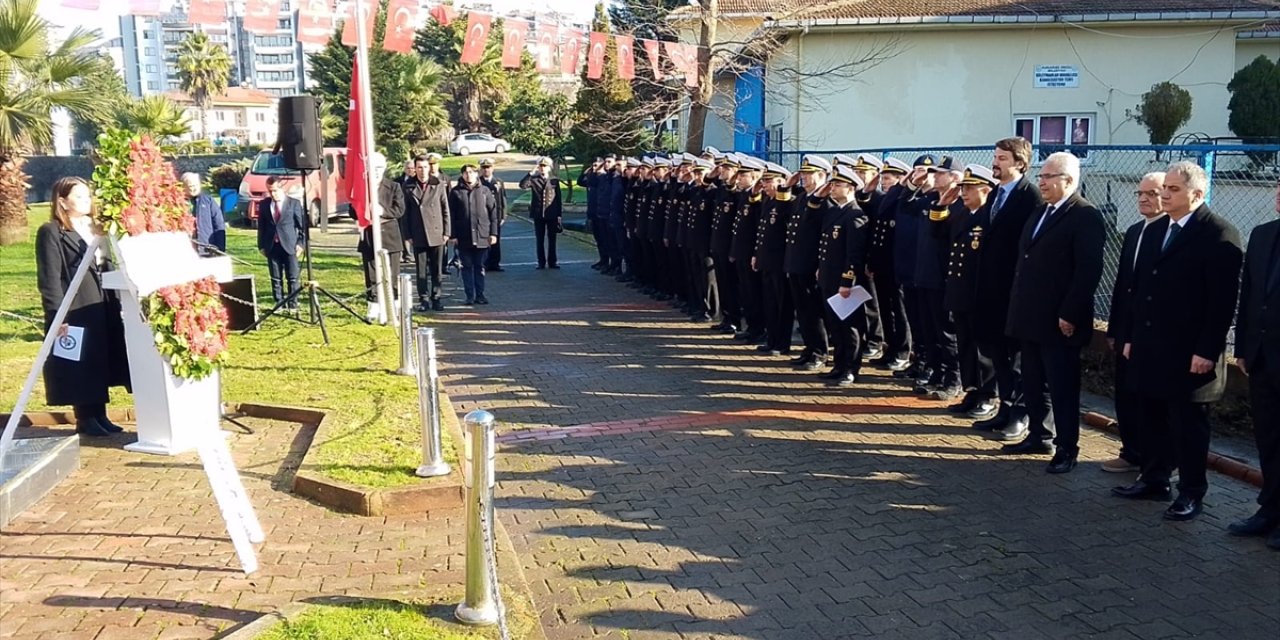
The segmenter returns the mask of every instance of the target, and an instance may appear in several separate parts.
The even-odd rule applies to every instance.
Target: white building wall
[[[818,79],[806,80],[801,87],[769,86],[776,73],[767,78],[766,124],[782,124],[785,149],[839,149],[924,146],[983,145],[1015,133],[1015,117],[1059,114],[1088,119],[1091,144],[1147,144],[1147,131],[1124,116],[1153,84],[1171,78],[1194,95],[1193,118],[1181,131],[1228,136],[1225,85],[1236,68],[1236,44],[1234,31],[1209,32],[1202,23],[1184,26],[1100,27],[1098,34],[1072,28],[921,28],[908,31],[815,31],[793,37],[785,50],[774,56],[774,64],[790,64],[797,56],[806,73],[820,72],[835,60],[850,60],[897,35],[900,54],[851,81],[824,84]],[[1034,88],[1032,79],[1037,65],[1069,65],[1078,72],[1077,88]]]
[[[1249,64],[1260,55],[1266,56],[1275,62],[1280,62],[1280,33],[1276,33],[1275,37],[1239,39],[1236,44],[1236,63],[1235,67],[1237,70]]]

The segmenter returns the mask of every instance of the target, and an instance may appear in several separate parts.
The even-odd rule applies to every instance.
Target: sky
[[[42,0],[39,4],[39,13],[56,26],[69,29],[77,26],[101,30],[105,39],[116,38],[119,34],[118,16],[127,13],[128,0],[100,0],[100,8],[96,12],[62,7],[62,0]],[[492,6],[495,13],[500,14],[517,10],[556,11],[574,16],[578,22],[590,22],[597,0],[474,0],[455,0],[455,5],[464,9],[472,4],[483,2]],[[162,6],[167,6],[171,2],[162,0]],[[243,0],[233,0],[238,4],[242,4]]]

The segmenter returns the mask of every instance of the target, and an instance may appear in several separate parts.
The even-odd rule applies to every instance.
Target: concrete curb
[[[1262,484],[1262,475],[1260,470],[1236,459],[1222,455],[1211,450],[1207,456],[1208,468],[1220,473],[1260,488]],[[1086,425],[1109,433],[1118,437],[1119,433],[1117,421],[1113,418],[1097,412],[1087,412],[1082,415],[1082,420]]]

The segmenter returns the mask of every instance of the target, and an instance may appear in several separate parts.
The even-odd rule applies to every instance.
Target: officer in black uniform
[[[651,258],[651,276],[650,289],[644,292],[660,301],[671,300],[671,295],[666,291],[669,277],[663,241],[666,217],[669,210],[670,173],[671,163],[667,158],[655,158],[654,179],[649,188],[650,195],[648,224],[644,231]]]
[[[694,162],[693,173],[694,178],[691,182],[684,240],[684,247],[689,278],[689,313],[691,322],[704,323],[711,321],[715,313],[713,293],[714,279],[709,252],[711,223],[714,212],[715,196],[718,190],[717,185],[707,177],[716,167],[710,159],[700,158]]]
[[[921,224],[918,231],[917,260],[915,283],[920,297],[921,315],[932,350],[929,359],[933,366],[931,376],[921,384],[918,379],[914,392],[936,400],[953,400],[962,393],[959,369],[959,356],[955,326],[944,305],[946,272],[945,268],[950,242],[946,225],[937,223],[949,221],[951,215],[964,214],[963,204],[959,200],[959,180],[963,175],[950,156],[945,156],[938,164],[928,169],[934,176],[933,189],[923,198],[927,212],[927,221]]]
[[[763,285],[762,301],[767,342],[759,349],[771,355],[781,355],[790,353],[794,321],[794,308],[783,265],[788,223],[793,209],[794,195],[783,186],[792,174],[782,166],[769,162],[761,179],[763,199],[759,216],[752,267],[760,275]]]
[[[829,162],[817,155],[804,155],[798,172],[786,183],[792,194],[792,210],[788,222],[783,264],[792,296],[798,328],[804,345],[802,351],[792,362],[800,370],[818,372],[825,363],[828,353],[828,338],[823,320],[825,301],[817,285],[817,256],[819,239],[821,235],[821,210],[827,178],[833,168]]]
[[[866,215],[857,207],[856,192],[865,186],[850,166],[841,165],[834,168],[827,196],[823,203],[818,256],[818,285],[823,299],[823,313],[833,349],[833,366],[831,371],[821,376],[834,386],[848,387],[857,382],[861,361],[862,340],[867,330],[865,311],[861,306],[842,320],[825,300],[834,295],[849,297],[855,285],[865,281],[865,264],[869,235]]]
[[[758,183],[765,169],[764,163],[756,158],[746,157],[741,160],[741,168],[737,180],[738,186],[748,192],[745,203],[737,208],[732,225],[732,238],[730,246],[730,259],[737,273],[739,289],[739,303],[741,307],[744,325],[734,338],[750,344],[761,344],[765,337],[764,316],[761,298],[763,286],[760,274],[752,269],[751,260],[753,256],[760,209],[763,199]]]
[[[965,414],[976,409],[987,415],[993,415],[997,408],[995,374],[992,361],[979,352],[974,334],[974,316],[977,281],[978,257],[989,222],[987,196],[998,183],[990,168],[982,165],[967,165],[959,184],[962,209],[953,209],[947,222],[947,234],[951,242],[944,298],[944,306],[954,320],[960,357],[961,384],[967,390],[964,401],[948,406],[948,411],[955,414]]]
[[[927,383],[932,375],[934,363],[929,360],[933,350],[934,341],[925,323],[921,301],[922,295],[917,283],[917,252],[920,241],[919,235],[921,226],[927,223],[928,193],[932,191],[934,174],[927,169],[937,164],[937,159],[929,153],[918,157],[913,164],[912,170],[903,183],[904,191],[899,197],[895,214],[894,267],[902,285],[905,305],[912,339],[914,361],[910,367],[893,375],[913,381],[921,388]]]
[[[732,239],[733,221],[740,206],[744,206],[749,193],[738,188],[736,178],[740,166],[737,154],[727,154],[722,175],[724,182],[712,222],[710,246],[719,300],[721,322],[713,328],[727,334],[736,334],[742,323],[737,273],[730,259]]]
[[[867,153],[861,153],[849,164],[865,185],[856,195],[858,205],[868,217],[868,232],[874,237],[879,204],[883,196],[879,189],[879,176],[884,164],[877,156]],[[873,297],[864,305],[867,318],[868,330],[863,351],[863,358],[869,361],[878,360],[884,356],[885,335],[884,320],[880,307],[879,293],[876,289],[874,280],[868,278],[862,285]]]
[[[912,168],[899,158],[887,157],[878,176],[880,198],[872,203],[873,210],[866,210],[871,220],[871,245],[868,258],[868,275],[874,286],[884,328],[885,341],[884,354],[880,359],[871,361],[872,365],[885,367],[894,372],[902,371],[910,365],[912,342],[902,287],[894,266],[896,227],[896,214],[900,200],[907,189],[902,183]]]

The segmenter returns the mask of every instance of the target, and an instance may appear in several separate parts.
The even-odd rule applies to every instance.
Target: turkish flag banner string
[[[221,25],[227,22],[227,8],[225,0],[192,0],[188,10],[188,20],[191,24],[214,25]],[[326,40],[330,34],[326,33]]]
[[[561,52],[561,74],[572,75],[577,74],[579,66],[583,36],[583,32],[576,30],[569,30]]]
[[[129,0],[129,9],[128,14],[136,16],[158,16],[162,13],[160,0]]]
[[[686,70],[686,66],[684,62],[684,50],[678,42],[668,41],[664,41],[663,44],[666,50],[667,57],[671,60],[672,66],[676,74],[683,74]]]
[[[536,27],[536,43],[535,47],[536,53],[535,59],[536,63],[536,70],[540,73],[552,73],[556,71],[554,56],[558,32],[557,25],[541,23]]]
[[[660,49],[660,44],[658,41],[645,39],[642,42],[648,56],[649,63],[652,69],[655,80],[661,81],[664,77],[661,66]]]
[[[299,42],[322,45],[327,43],[331,37],[334,27],[334,11],[329,0],[302,0],[299,7],[298,33],[297,38]],[[204,0],[208,2],[217,0]]]
[[[451,5],[439,4],[429,9],[429,15],[434,19],[442,26],[448,26],[453,22],[456,17],[456,11]]]
[[[380,6],[376,0],[365,0],[359,3],[359,7],[363,14],[365,42],[373,45],[374,23]],[[357,26],[355,18],[356,2],[352,1],[347,3],[347,8],[342,35],[342,45],[357,47],[358,39]]]
[[[634,65],[634,55],[633,50],[634,44],[634,40],[631,36],[615,35],[615,41],[618,55],[617,62],[617,69],[620,77],[627,80],[631,80],[635,78]]]
[[[588,65],[588,70],[587,77],[590,79],[598,79],[602,77],[605,52],[607,44],[607,34],[596,32],[591,32],[589,38]]]
[[[468,25],[461,55],[460,62],[466,64],[478,64],[483,58],[491,27],[492,16],[474,11],[468,14]]]
[[[388,16],[383,45],[385,50],[401,53],[411,53],[414,36],[418,21],[418,5],[417,0],[390,0],[388,7]]]
[[[512,18],[504,21],[504,33],[502,57],[502,64],[504,68],[519,68],[522,54],[524,50],[528,27],[528,23],[520,19]]]
[[[268,34],[273,33],[279,29],[279,19],[281,0],[246,0],[245,7],[245,15],[243,21],[243,30],[257,34]]]
[[[688,84],[688,78],[693,78],[693,83],[689,86],[696,86],[698,71],[698,56],[699,48],[696,44],[690,43],[683,44],[684,54],[683,58],[686,65],[686,81]]]

